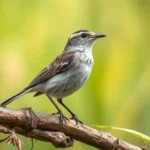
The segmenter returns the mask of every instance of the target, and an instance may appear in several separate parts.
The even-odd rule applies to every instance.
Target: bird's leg
[[[75,120],[77,124],[79,123],[83,124],[83,122],[79,120],[77,116],[63,103],[62,99],[58,98],[60,99],[57,99],[60,104],[71,114],[72,118],[70,118]]]
[[[61,110],[56,104],[53,100],[51,96],[47,93],[46,94],[47,96],[56,108],[58,112],[53,114],[59,114],[60,118],[60,121],[63,122],[63,118],[64,119],[68,120],[68,118],[64,116]]]

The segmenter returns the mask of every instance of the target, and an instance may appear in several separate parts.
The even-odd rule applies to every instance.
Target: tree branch
[[[105,132],[99,131],[90,127],[84,125],[78,124],[77,126],[75,120],[68,120],[70,121],[65,120],[62,124],[57,116],[40,113],[36,113],[35,112],[36,116],[31,114],[29,110],[30,109],[13,110],[0,107],[0,124],[8,128],[12,128],[19,134],[43,141],[50,142],[57,147],[69,147],[73,145],[73,139],[74,139],[87,144],[93,146],[102,150],[142,150],[142,148],[135,146],[123,141],[119,140],[115,137]],[[34,129],[31,128],[34,127]]]

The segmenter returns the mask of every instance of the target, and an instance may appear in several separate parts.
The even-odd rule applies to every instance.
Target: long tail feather
[[[17,94],[8,99],[2,103],[0,105],[2,107],[4,107],[12,102],[21,96],[22,96],[30,91],[32,89],[25,89],[23,90]]]

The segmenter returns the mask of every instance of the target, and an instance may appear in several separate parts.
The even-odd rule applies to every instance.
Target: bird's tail
[[[21,96],[22,96],[27,93],[30,92],[31,89],[25,89],[23,90],[17,94],[8,99],[2,103],[0,105],[2,107],[4,107],[15,100],[16,99],[20,97]]]

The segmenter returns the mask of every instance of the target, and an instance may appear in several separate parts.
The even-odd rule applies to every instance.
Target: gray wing
[[[52,63],[39,73],[39,75],[34,79],[33,80],[26,88],[27,89],[39,84],[49,79],[54,76],[67,70],[70,68],[74,61],[74,53],[63,52],[63,53],[56,58]]]

